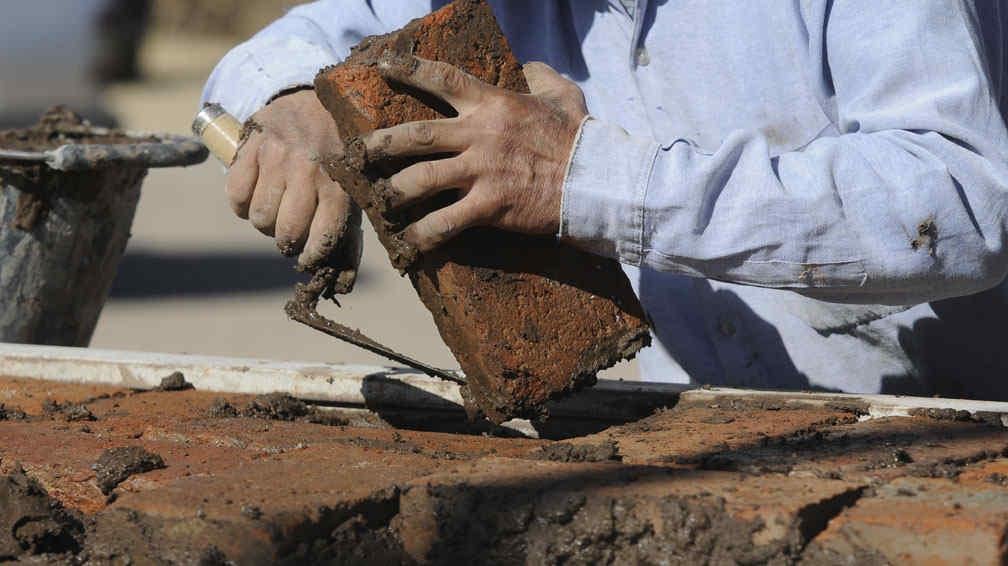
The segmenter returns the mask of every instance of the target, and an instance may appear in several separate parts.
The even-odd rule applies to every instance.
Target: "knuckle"
[[[430,123],[422,122],[416,122],[418,123],[413,123],[408,126],[408,135],[411,142],[420,145],[430,145],[434,143],[434,131]]]
[[[486,110],[485,117],[492,135],[501,135],[506,128],[508,128],[511,122],[511,116],[516,115],[516,103],[511,96],[503,95],[505,96],[493,96],[486,104]]]
[[[433,70],[433,80],[445,91],[453,94],[462,91],[465,85],[465,79],[463,74],[452,66],[446,64],[442,64],[436,66]]]
[[[260,157],[267,162],[272,163],[282,163],[286,158],[288,153],[288,149],[287,145],[275,137],[272,137],[260,145]]]
[[[470,208],[471,213],[475,221],[486,222],[492,219],[503,206],[503,200],[498,191],[483,191],[472,195],[472,202]]]
[[[418,163],[419,171],[418,169],[419,182],[422,188],[440,188],[438,187],[440,180],[439,169],[435,162],[430,161]]]
[[[560,95],[566,98],[581,97],[582,93],[581,89],[572,81],[565,79],[558,85],[558,88]]]

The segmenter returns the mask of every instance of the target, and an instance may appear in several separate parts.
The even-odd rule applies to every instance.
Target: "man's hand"
[[[227,176],[226,191],[233,209],[238,216],[249,220],[262,233],[274,237],[278,247],[285,255],[294,256],[300,252],[299,265],[306,267],[315,266],[330,255],[344,233],[353,203],[336,183],[331,180],[319,166],[322,157],[342,150],[342,143],[333,121],[312,90],[303,90],[279,97],[255,114],[252,119],[261,129],[253,132],[239,150]]]
[[[386,78],[438,96],[457,110],[459,116],[446,119],[410,123],[375,131],[363,137],[370,157],[450,154],[454,156],[411,165],[388,179],[398,194],[391,204],[396,208],[426,198],[446,189],[460,189],[461,199],[424,217],[406,228],[404,239],[426,252],[471,226],[482,225],[531,234],[555,234],[560,226],[562,183],[575,136],[587,110],[581,90],[544,63],[528,63],[523,69],[532,94],[520,94],[486,84],[451,65],[411,57],[386,60],[378,66]]]

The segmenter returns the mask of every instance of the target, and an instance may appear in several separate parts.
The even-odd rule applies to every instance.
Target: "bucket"
[[[202,162],[208,156],[205,147],[194,139],[181,136],[137,134],[93,127],[65,109],[52,109],[34,127],[0,132],[0,333],[1,342],[73,346],[88,346],[126,247],[143,180],[149,168],[190,165]]]

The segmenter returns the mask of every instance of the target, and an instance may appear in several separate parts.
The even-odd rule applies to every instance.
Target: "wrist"
[[[559,237],[585,250],[633,265],[640,265],[642,253],[644,200],[659,147],[653,139],[632,136],[617,125],[590,118],[584,121],[575,140],[563,185]]]

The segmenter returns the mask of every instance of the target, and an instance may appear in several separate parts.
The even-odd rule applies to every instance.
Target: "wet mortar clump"
[[[27,418],[27,414],[18,407],[10,406],[0,403],[0,421],[4,421],[23,420]]]
[[[0,477],[0,562],[13,561],[39,555],[58,555],[78,552],[84,532],[84,526],[79,515],[66,509],[57,501],[49,496],[39,483],[18,467],[12,473]]]
[[[158,140],[154,137],[135,137],[118,130],[103,128],[97,131],[92,125],[70,109],[63,106],[56,106],[51,108],[43,115],[35,126],[23,128],[0,131],[0,149],[7,149],[23,151],[40,151],[49,150],[67,144],[126,144]]]
[[[189,390],[194,389],[194,386],[186,380],[184,374],[179,371],[175,371],[162,379],[156,390],[165,392]]]
[[[289,395],[281,393],[275,393],[255,397],[242,412],[245,417],[287,421],[293,421],[308,415],[310,410],[306,403]]]
[[[59,417],[68,422],[97,421],[97,417],[93,414],[87,406],[81,403],[69,403],[61,404],[48,398],[43,404],[42,409],[44,414],[53,417]]]
[[[233,404],[222,398],[217,398],[212,403],[207,412],[210,418],[234,418],[239,416],[239,411]]]
[[[273,393],[258,396],[252,400],[243,408],[239,409],[225,399],[219,398],[214,400],[208,411],[208,415],[212,418],[232,418],[241,417],[292,422],[296,421],[331,426],[343,426],[348,424],[349,420],[340,415],[308,405],[303,401],[283,393]]]
[[[560,442],[547,445],[532,453],[532,458],[543,460],[563,462],[595,462],[620,461],[617,442],[611,441],[606,441],[598,444],[577,444],[566,442]]]
[[[97,484],[103,494],[107,495],[111,494],[114,488],[131,476],[166,467],[162,457],[147,450],[140,446],[128,446],[109,449],[103,452],[94,466]]]

